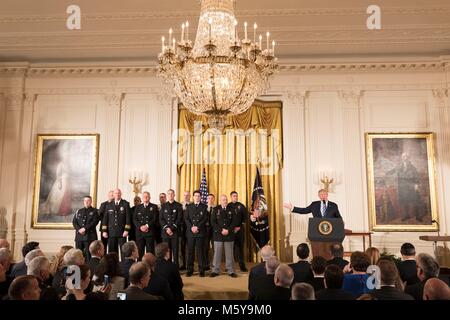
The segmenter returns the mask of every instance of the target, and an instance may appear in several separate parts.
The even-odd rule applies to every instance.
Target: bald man
[[[444,282],[441,280],[437,278],[432,278],[428,280],[427,280],[424,287],[423,298],[423,300],[450,300],[450,289],[448,285]]]
[[[142,261],[151,269],[151,277],[147,287],[143,289],[146,293],[157,296],[161,296],[166,300],[174,300],[174,298],[168,280],[157,273],[154,272],[156,264],[156,257],[151,253],[147,253],[143,255]]]
[[[0,239],[0,249],[5,248],[9,250],[10,249],[10,245],[8,241],[5,239]]]

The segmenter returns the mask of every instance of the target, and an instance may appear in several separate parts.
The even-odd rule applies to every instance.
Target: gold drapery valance
[[[237,191],[239,195],[239,200],[249,207],[251,203],[252,190],[256,174],[256,167],[260,168],[262,182],[269,209],[270,235],[270,242],[280,255],[281,242],[280,235],[283,234],[281,194],[281,170],[283,162],[282,119],[282,102],[275,102],[255,101],[252,107],[247,111],[239,115],[228,116],[227,125],[222,132],[208,127],[206,117],[193,114],[180,105],[179,112],[177,163],[178,173],[177,189],[178,199],[182,199],[184,191],[192,192],[200,187],[202,169],[205,168],[209,192],[215,194],[217,202],[221,194],[229,195],[231,191]],[[252,253],[250,260],[254,260],[256,251],[247,225],[246,232],[246,241],[248,252]]]

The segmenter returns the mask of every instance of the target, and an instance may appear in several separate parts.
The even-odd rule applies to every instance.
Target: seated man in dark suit
[[[124,243],[121,248],[122,255],[124,258],[119,264],[120,271],[120,275],[125,278],[125,285],[127,286],[129,283],[129,271],[131,267],[137,260],[139,256],[139,252],[136,244],[133,240],[128,242]]]
[[[250,284],[254,281],[252,280],[256,278],[262,276],[266,274],[266,268],[265,270],[266,261],[271,257],[275,255],[275,250],[270,245],[266,245],[260,250],[260,254],[263,261],[263,262],[258,264],[252,268],[251,269],[249,273],[248,285],[248,289],[250,293]]]
[[[413,297],[407,294],[396,288],[395,284],[396,280],[399,276],[397,268],[394,262],[390,260],[386,259],[382,259],[377,263],[380,269],[381,277],[381,288],[371,291],[370,295],[378,300],[413,300]]]
[[[324,282],[325,288],[317,292],[316,297],[317,300],[353,300],[353,295],[343,290],[342,289],[343,282],[344,278],[344,274],[342,270],[339,266],[335,265],[328,265],[325,270],[324,278]]]
[[[89,249],[90,255],[91,257],[87,263],[91,271],[91,276],[93,276],[96,272],[101,260],[103,257],[105,253],[105,248],[103,242],[100,240],[95,240],[90,244]]]
[[[171,261],[171,255],[168,243],[162,242],[156,246],[155,250],[155,254],[157,259],[154,273],[164,278],[169,282],[170,288],[175,300],[184,300],[184,295],[182,290],[183,286],[183,282],[179,272],[178,266]]]
[[[284,207],[290,210],[295,213],[304,214],[312,213],[314,218],[342,218],[339,211],[337,204],[328,200],[328,192],[324,189],[320,189],[318,195],[321,201],[315,201],[311,203],[308,207],[304,208],[295,207],[290,203],[285,203]]]
[[[424,300],[450,300],[450,287],[443,281],[437,278],[432,278],[428,280],[427,280],[424,286],[424,290],[423,297]]]
[[[266,262],[265,270],[266,268],[266,274],[252,279],[252,281],[249,285],[250,289],[249,290],[249,300],[255,300],[257,296],[263,294],[264,292],[273,290],[275,287],[275,283],[274,279],[276,270],[280,264],[278,257],[272,255]]]
[[[262,292],[256,296],[256,300],[290,300],[291,296],[291,287],[294,277],[294,273],[292,269],[288,265],[284,264],[280,264],[276,270],[274,278],[275,286],[274,288]]]
[[[126,295],[126,300],[159,300],[158,297],[153,296],[143,291],[143,288],[147,287],[148,283],[150,279],[150,270],[146,264],[142,262],[139,262],[132,265],[129,271],[129,275],[130,285],[125,291]]]
[[[326,259],[320,256],[315,256],[311,261],[311,269],[313,273],[313,278],[308,281],[308,283],[312,285],[316,293],[321,290],[325,288],[324,283],[324,274],[326,266]]]
[[[423,300],[423,294],[424,286],[427,280],[433,278],[437,278],[439,275],[440,267],[437,261],[429,254],[422,253],[417,256],[416,260],[417,270],[417,276],[420,282],[406,287],[404,292],[410,295],[416,300]]]
[[[151,277],[147,287],[143,289],[146,292],[153,295],[162,297],[166,300],[174,300],[173,294],[172,294],[168,280],[158,274],[154,272],[156,264],[156,257],[151,253],[145,253],[142,260],[150,269],[151,273]]]
[[[338,243],[335,243],[330,246],[331,255],[334,257],[331,260],[327,261],[327,265],[336,265],[341,268],[342,271],[349,262],[347,260],[343,259],[344,254],[344,250],[342,244]]]
[[[397,265],[399,272],[401,278],[404,283],[405,281],[407,286],[412,285],[419,282],[417,275],[417,269],[415,257],[416,253],[415,248],[411,243],[404,243],[401,247],[402,261]]]
[[[297,254],[299,261],[295,263],[288,265],[293,269],[294,273],[294,283],[298,283],[307,282],[313,279],[313,274],[311,270],[311,266],[308,260],[309,255],[310,251],[308,246],[306,243],[302,243],[297,246]]]
[[[27,267],[25,263],[25,257],[29,252],[34,250],[35,249],[39,249],[39,243],[37,242],[32,241],[25,244],[22,248],[22,254],[24,259],[20,262],[15,264],[10,273],[11,278],[14,278],[23,275],[27,275]]]

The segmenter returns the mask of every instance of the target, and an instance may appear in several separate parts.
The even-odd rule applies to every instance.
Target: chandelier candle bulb
[[[272,41],[272,55],[275,56],[275,41]]]
[[[162,53],[164,53],[165,49],[165,38],[166,37],[162,36]]]
[[[189,32],[188,34],[189,23],[187,20],[185,25],[186,29],[186,41],[190,40],[189,39]]]
[[[257,25],[255,22],[254,27],[254,42],[256,46],[256,35]]]
[[[181,41],[182,43],[184,40],[184,35],[185,29],[185,25],[183,22],[182,26]]]
[[[248,26],[247,22],[244,22],[245,36],[245,40],[246,42],[248,38],[247,27]]]
[[[209,29],[209,39],[211,42],[212,36],[212,20],[211,17],[208,21]]]
[[[267,42],[266,47],[269,52],[269,41],[270,33],[268,32],[267,31],[266,36],[266,37]]]
[[[176,49],[176,40],[177,39],[173,38],[173,50],[175,53]]]
[[[173,31],[171,27],[169,30],[169,45],[168,43],[169,47],[172,41],[172,35]]]
[[[235,33],[234,31],[235,37],[234,42],[237,43],[238,41],[238,37],[237,24],[238,24],[237,20],[235,20],[234,25],[234,29]]]
[[[259,35],[259,49],[263,50],[262,49],[262,40],[263,36],[261,35]]]

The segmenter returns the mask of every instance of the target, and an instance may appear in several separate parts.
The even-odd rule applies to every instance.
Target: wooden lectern
[[[446,242],[450,241],[450,236],[443,236],[437,235],[439,236],[420,236],[419,239],[425,241],[429,241],[434,242],[434,246],[435,256],[440,266],[450,267],[450,251],[447,247],[445,242]],[[445,246],[441,247],[438,247],[437,243],[439,242],[443,242]]]
[[[308,228],[308,238],[310,242],[313,256],[321,256],[330,261],[331,257],[330,246],[335,243],[342,243],[345,236],[344,229],[344,224],[342,219],[338,218],[310,218]]]

